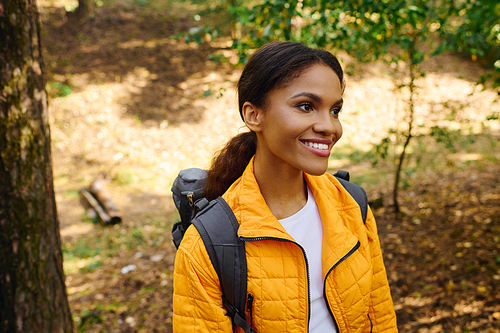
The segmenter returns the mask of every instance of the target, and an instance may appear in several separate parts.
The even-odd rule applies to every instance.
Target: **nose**
[[[323,112],[318,112],[316,120],[314,124],[313,129],[315,132],[327,137],[331,137],[332,135],[339,136],[337,132],[340,130],[341,133],[341,127],[340,122],[338,118],[331,115],[329,110]]]

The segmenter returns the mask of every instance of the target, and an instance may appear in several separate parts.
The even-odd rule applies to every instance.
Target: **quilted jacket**
[[[323,245],[322,254],[325,298],[340,333],[383,332],[397,332],[396,319],[378,238],[374,217],[370,209],[365,225],[362,220],[359,206],[338,181],[330,174],[319,176],[304,175],[315,199],[323,222]],[[302,249],[285,230],[271,212],[261,194],[253,172],[253,160],[243,174],[228,190],[223,197],[232,209],[240,225],[238,235],[245,240],[248,270],[248,287],[247,317],[257,333],[294,332],[308,332],[308,323],[310,312],[308,288],[309,284],[307,260]],[[218,277],[196,228],[189,227],[176,254],[174,276],[173,331],[179,333],[202,332],[232,332],[232,324],[223,307]]]

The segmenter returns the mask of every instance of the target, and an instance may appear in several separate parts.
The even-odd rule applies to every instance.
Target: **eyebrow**
[[[310,98],[315,101],[319,103],[323,102],[322,101],[322,98],[319,96],[315,94],[307,92],[301,92],[291,97],[290,99],[294,99],[295,98],[304,96]],[[334,105],[343,104],[343,100],[341,97],[341,99],[335,102]]]

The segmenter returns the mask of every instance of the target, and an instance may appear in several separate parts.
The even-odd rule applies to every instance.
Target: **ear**
[[[242,115],[245,123],[247,127],[251,130],[255,132],[260,132],[262,129],[262,121],[264,113],[262,109],[254,106],[251,102],[245,102],[242,108]]]

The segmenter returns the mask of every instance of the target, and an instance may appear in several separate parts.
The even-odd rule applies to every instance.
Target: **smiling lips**
[[[315,139],[311,140],[300,140],[301,143],[309,150],[319,156],[324,157],[328,157],[330,154],[330,146],[332,142],[331,140],[323,139]]]

